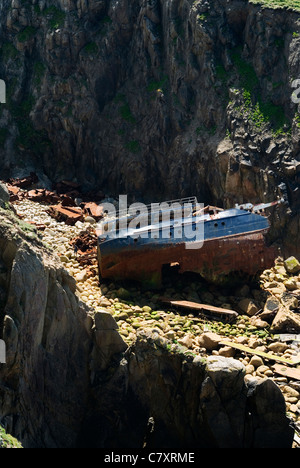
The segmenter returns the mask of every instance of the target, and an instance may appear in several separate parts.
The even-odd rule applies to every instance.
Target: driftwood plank
[[[280,375],[296,380],[300,380],[300,369],[292,369],[285,366],[279,364],[275,364],[273,367],[274,372]]]
[[[205,313],[215,314],[220,316],[224,316],[230,319],[234,319],[238,316],[237,312],[227,309],[217,307],[205,304],[203,304],[187,301],[174,301],[164,298],[160,298],[161,302],[170,306],[192,310],[196,310],[200,312]]]
[[[225,346],[229,346],[235,349],[237,349],[246,353],[247,353],[262,357],[269,360],[272,360],[280,362],[291,365],[296,365],[300,363],[300,359],[294,361],[275,355],[271,353],[267,353],[260,351],[256,349],[253,349],[243,345],[229,341],[222,341],[220,344]]]

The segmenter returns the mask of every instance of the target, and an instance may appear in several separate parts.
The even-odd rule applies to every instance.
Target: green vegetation
[[[34,5],[34,11],[35,13],[40,14],[41,12],[40,7],[37,3],[37,5]]]
[[[4,61],[6,62],[10,59],[15,59],[19,54],[18,50],[17,50],[13,44],[9,42],[4,42],[1,48],[1,54]]]
[[[202,22],[203,21],[204,21],[208,18],[209,14],[207,13],[203,13],[198,15],[197,16],[197,20]]]
[[[263,329],[259,329],[254,326],[250,325],[249,317],[247,316],[240,315],[236,324],[226,324],[222,322],[210,322],[206,324],[206,327],[215,333],[229,337],[238,336],[245,336],[249,337],[254,335],[261,339],[272,338],[274,337],[267,328]],[[244,327],[242,329],[241,326],[243,323]]]
[[[10,111],[15,120],[18,127],[19,132],[19,136],[16,141],[16,144],[21,147],[36,154],[39,154],[51,145],[51,144],[45,131],[36,131],[33,126],[30,117],[30,113],[35,103],[35,99],[31,94],[19,104],[12,101],[10,96],[8,96],[7,104]]]
[[[33,238],[36,238],[36,230],[35,226],[32,225],[21,220],[18,220],[18,226],[24,233],[29,234],[33,236]]]
[[[164,75],[160,81],[151,81],[148,86],[147,89],[148,92],[154,92],[158,90],[163,90],[166,86],[168,82],[168,76]]]
[[[197,127],[196,131],[196,135],[198,136],[202,133],[209,133],[209,135],[214,136],[216,134],[217,130],[217,126],[215,125],[208,126],[202,125],[198,127]]]
[[[248,113],[250,119],[254,125],[258,128],[262,128],[264,124],[270,123],[273,127],[275,135],[284,133],[284,126],[288,124],[284,111],[283,107],[275,105],[270,101],[264,102],[259,95],[256,102],[254,104],[250,92],[245,90],[243,94],[245,106],[245,109]]]
[[[249,115],[249,117],[252,122],[257,128],[261,128],[267,120],[266,119],[263,113],[260,108],[260,106],[258,102],[254,105],[253,106],[250,92],[245,90],[243,94],[245,107]]]
[[[223,65],[223,64],[220,63],[216,65],[216,75],[219,80],[223,82],[226,82],[227,78],[227,73]]]
[[[234,64],[238,72],[239,76],[240,85],[243,91],[244,103],[244,109],[247,113],[250,121],[258,128],[262,128],[265,124],[271,124],[275,135],[282,133],[284,133],[284,126],[288,125],[288,122],[285,116],[284,107],[276,105],[270,100],[266,101],[262,99],[259,81],[253,66],[244,60],[241,56],[241,52],[240,48],[236,48],[233,53],[232,56]],[[272,88],[275,89],[284,83],[275,83]]]
[[[124,120],[133,124],[137,123],[131,112],[130,107],[128,103],[124,103],[124,105],[120,108],[120,112],[121,116]]]
[[[270,8],[276,8],[274,9],[281,8],[288,8],[300,11],[300,0],[248,0],[251,2],[250,3],[263,5]]]
[[[277,83],[273,83],[272,86],[273,90],[275,90],[281,87],[281,85],[282,87],[284,83],[282,82],[275,82]]]
[[[127,143],[125,147],[126,147],[126,149],[133,153],[138,153],[141,149],[140,145],[138,141],[134,140]]]
[[[99,20],[98,24],[99,28],[97,34],[102,37],[106,36],[109,30],[109,27],[112,23],[112,19],[108,16],[107,15],[105,16]]]
[[[276,38],[275,41],[275,45],[279,48],[284,48],[285,43],[283,38]]]
[[[44,64],[41,62],[36,62],[34,65],[34,76],[33,81],[36,86],[39,86],[41,83],[45,73],[46,68]]]
[[[136,119],[134,117],[131,112],[130,106],[126,100],[126,96],[122,93],[118,93],[114,98],[114,102],[117,104],[124,104],[120,107],[119,111],[122,118],[126,121],[130,123],[135,124],[136,123]]]
[[[33,38],[36,32],[36,30],[34,27],[30,26],[28,26],[19,33],[17,37],[19,42],[24,43],[28,41],[32,38]]]
[[[13,437],[5,433],[7,432],[0,426],[0,448],[23,448],[20,442],[19,442]]]
[[[43,13],[43,15],[49,17],[49,19],[48,23],[49,27],[53,29],[57,29],[63,26],[65,20],[66,14],[66,13],[54,6],[53,6],[46,8]]]
[[[240,83],[242,87],[248,91],[252,92],[256,90],[259,85],[259,81],[257,77],[256,73],[252,65],[247,62],[242,58],[241,53],[242,53],[241,48],[235,48],[232,54],[232,57],[234,64],[236,67],[240,77]]]
[[[83,49],[83,51],[89,55],[95,55],[97,54],[99,50],[97,44],[94,42],[89,42]]]

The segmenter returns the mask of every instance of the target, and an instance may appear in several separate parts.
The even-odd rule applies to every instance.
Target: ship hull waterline
[[[200,249],[187,249],[184,242],[159,247],[151,245],[136,249],[132,247],[125,247],[119,251],[103,254],[100,243],[98,250],[98,258],[100,278],[115,281],[129,280],[136,281],[149,288],[160,288],[162,284],[162,275],[163,267],[174,264],[178,264],[178,273],[196,273],[206,280],[218,284],[223,284],[240,275],[254,277],[259,273],[273,266],[279,254],[278,248],[266,246],[265,237],[267,229],[253,232],[237,234],[225,237],[206,240]]]

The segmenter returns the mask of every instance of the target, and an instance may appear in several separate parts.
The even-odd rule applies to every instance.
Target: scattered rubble
[[[96,276],[94,275],[97,274],[97,265],[98,267],[97,258],[97,236],[95,232],[91,227],[89,230],[81,232],[76,238],[71,240],[70,244],[73,248],[77,259],[80,266],[85,269],[86,273],[86,277]]]
[[[97,239],[93,222],[85,222],[88,218],[83,214],[81,220],[68,225],[68,218],[61,222],[49,214],[50,205],[43,203],[36,203],[25,196],[13,204],[21,219],[44,227],[39,234],[44,242],[56,251],[67,269],[76,279],[78,291],[82,301],[93,307],[96,313],[104,311],[112,315],[118,324],[118,330],[123,340],[129,345],[135,342],[138,330],[149,330],[166,343],[171,353],[177,351],[203,357],[212,355],[230,357],[238,360],[245,366],[246,380],[257,379],[272,379],[281,389],[285,399],[287,411],[296,424],[300,424],[300,382],[298,378],[300,367],[298,363],[300,351],[300,300],[300,271],[296,259],[278,259],[274,267],[261,274],[260,285],[246,285],[227,291],[194,279],[181,277],[177,280],[169,279],[160,294],[140,290],[133,285],[118,285],[111,282],[99,283],[96,255]],[[229,322],[221,317],[214,321],[200,311],[189,309],[183,310],[161,303],[161,296],[170,298],[174,301],[188,301],[199,304],[205,312],[203,305],[207,304],[207,309],[220,313],[221,309],[228,312],[232,309],[234,320]],[[73,210],[73,214],[79,215],[78,207],[62,207]],[[279,363],[272,359],[272,355],[278,356]],[[251,354],[244,349],[251,348]]]
[[[9,179],[6,183],[7,188],[10,195],[10,202],[13,203],[27,199],[31,201],[50,205],[48,209],[48,213],[59,222],[64,222],[68,225],[75,225],[75,222],[88,220],[93,223],[100,221],[103,217],[103,208],[100,204],[93,201],[89,197],[93,195],[97,196],[100,200],[104,198],[103,193],[99,191],[86,194],[81,193],[79,184],[67,181],[63,181],[57,184],[54,191],[47,190],[47,189],[34,187],[39,181],[37,175],[31,172],[30,176],[20,179]]]
[[[275,266],[271,269],[264,272],[261,276],[261,286],[269,295],[262,316],[271,326],[271,331],[279,333],[300,333],[300,316],[299,312],[300,288],[300,265],[297,259],[291,257],[285,261],[281,258],[277,259]]]
[[[31,172],[29,176],[22,178],[11,178],[7,180],[7,183],[11,186],[20,188],[25,189],[29,189],[27,188],[31,187],[39,182],[38,176],[35,173]]]

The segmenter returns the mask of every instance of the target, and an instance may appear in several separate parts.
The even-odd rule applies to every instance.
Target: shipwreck
[[[255,206],[251,204],[239,205],[227,210],[212,206],[199,207],[196,197],[186,199],[169,201],[159,205],[152,205],[151,215],[139,213],[134,216],[124,212],[117,213],[115,217],[106,216],[98,225],[97,233],[98,241],[98,259],[100,278],[116,281],[132,280],[137,281],[148,287],[157,288],[161,286],[164,269],[174,268],[180,273],[190,272],[199,274],[208,281],[223,284],[243,276],[254,277],[260,272],[273,266],[279,254],[278,247],[267,245],[266,236],[270,228],[270,223],[265,210],[283,201],[281,200]]]

